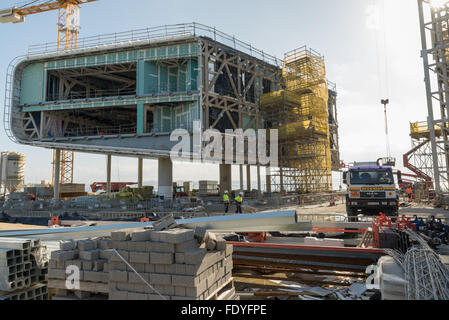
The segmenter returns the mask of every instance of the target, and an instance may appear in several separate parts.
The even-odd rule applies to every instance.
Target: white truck
[[[396,186],[392,166],[385,165],[381,162],[384,159],[380,159],[376,162],[356,163],[347,171],[343,173],[343,181],[348,187],[346,198],[346,209],[348,217],[356,217],[360,214],[365,215],[377,215],[381,212],[389,216],[397,216],[399,207],[399,195]],[[402,182],[400,170],[397,173],[398,183]]]

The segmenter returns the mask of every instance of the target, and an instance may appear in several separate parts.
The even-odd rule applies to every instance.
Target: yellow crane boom
[[[25,17],[31,15],[50,11],[59,10],[58,19],[58,51],[63,51],[77,48],[77,43],[79,31],[79,5],[97,1],[99,0],[31,0],[23,5],[0,10],[0,23],[20,23],[25,21]],[[60,172],[60,184],[73,183],[73,171],[74,153],[70,151],[61,151]],[[53,158],[52,184],[54,185],[55,177],[55,158],[56,153],[54,151]]]

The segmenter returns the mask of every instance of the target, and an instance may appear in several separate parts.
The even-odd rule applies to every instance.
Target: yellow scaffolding
[[[285,89],[263,95],[260,101],[261,111],[268,127],[279,129],[279,170],[272,172],[272,184],[278,191],[308,193],[326,192],[332,190],[332,166],[330,144],[328,93],[324,58],[312,50],[305,47],[285,54],[282,76]]]

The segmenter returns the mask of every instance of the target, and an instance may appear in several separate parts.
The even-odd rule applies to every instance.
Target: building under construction
[[[280,167],[267,176],[267,191],[317,192],[332,190],[331,170],[338,169],[338,129],[336,113],[336,91],[329,93],[323,56],[305,47],[286,54],[283,61],[215,29],[199,24],[165,26],[83,39],[79,39],[77,49],[60,51],[55,43],[30,47],[27,55],[14,60],[8,70],[5,113],[5,128],[10,138],[20,143],[53,149],[107,154],[108,180],[110,176],[110,160],[112,155],[159,159],[159,193],[168,196],[172,194],[172,164],[170,153],[176,142],[170,141],[170,133],[176,129],[187,129],[193,142],[194,120],[201,124],[201,130],[216,129],[225,134],[225,130],[277,128],[280,132]],[[231,190],[231,165],[220,165],[220,184],[223,190]],[[142,182],[142,161],[139,159],[138,178]],[[56,154],[54,163],[61,164],[61,154]],[[58,168],[53,176],[60,176],[65,168]],[[261,189],[260,169],[258,171],[258,188]]]

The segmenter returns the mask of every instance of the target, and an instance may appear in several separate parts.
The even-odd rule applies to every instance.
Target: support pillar
[[[109,154],[108,156],[107,154],[107,159],[106,163],[107,167],[107,188],[106,190],[108,194],[111,194],[111,169],[112,165],[111,164],[112,160],[112,156]]]
[[[171,200],[173,197],[173,164],[171,158],[158,158],[158,195],[163,196],[165,200]]]
[[[261,185],[261,178],[260,169],[260,165],[257,165],[257,185],[258,195],[260,196],[262,194]]]
[[[61,150],[56,148],[55,152],[54,175],[54,199],[57,203],[60,199],[60,170],[61,154]]]
[[[247,165],[246,170],[247,189],[248,192],[251,192],[251,166],[249,165]]]
[[[143,187],[143,158],[138,158],[138,187],[141,188]]]
[[[242,192],[244,191],[243,182],[243,165],[239,165],[239,172],[240,170],[239,174],[240,178],[239,176],[240,180],[240,191]]]
[[[271,169],[272,168],[268,167],[266,169],[266,192],[268,193],[272,193],[271,182]]]
[[[284,177],[283,168],[279,168],[280,172],[280,191],[281,193],[284,192]]]
[[[220,195],[223,195],[226,190],[231,193],[232,189],[232,165],[228,164],[220,164],[219,167],[219,172],[220,176],[219,183],[220,191]]]

